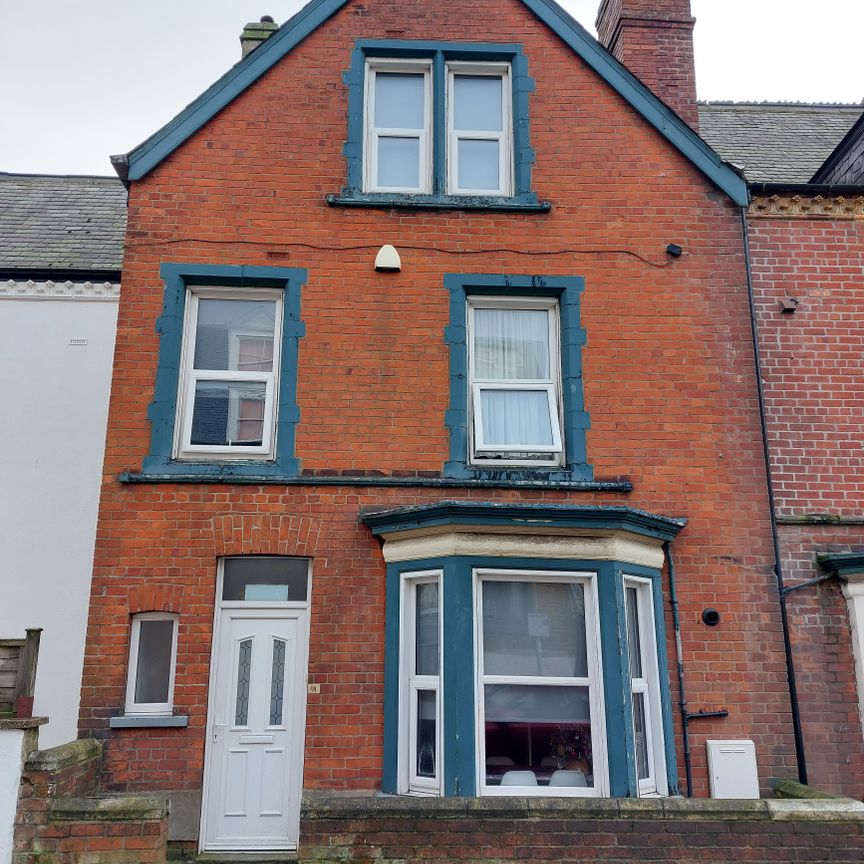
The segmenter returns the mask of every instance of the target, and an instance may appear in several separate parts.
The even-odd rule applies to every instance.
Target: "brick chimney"
[[[246,24],[240,37],[241,47],[241,58],[245,57],[279,29],[279,25],[276,24],[271,16],[265,15],[260,20],[260,22],[250,22]]]
[[[691,127],[698,131],[693,42],[692,33],[695,22],[690,9],[690,0],[602,0],[596,20],[599,41],[620,61],[661,99],[680,115]]]

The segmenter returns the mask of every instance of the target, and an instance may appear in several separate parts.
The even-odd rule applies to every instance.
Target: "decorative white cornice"
[[[824,196],[820,195],[810,196],[796,194],[790,195],[773,194],[754,196],[748,208],[748,217],[753,218],[774,218],[851,220],[864,218],[864,196],[849,198],[842,196]]]
[[[61,282],[55,282],[51,280],[38,281],[30,280],[25,281],[11,279],[0,282],[0,298],[12,298],[16,297],[27,298],[100,300],[118,300],[120,293],[120,284],[110,282],[94,283],[89,281],[77,282],[69,280]]]

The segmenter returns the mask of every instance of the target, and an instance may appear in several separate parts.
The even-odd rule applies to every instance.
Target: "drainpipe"
[[[751,268],[749,233],[746,215],[746,207],[741,207],[741,213],[751,330],[753,346],[759,414],[766,475],[773,548],[775,576],[780,610],[792,719],[799,782],[807,785],[807,774],[796,679],[791,644],[786,601],[788,590],[784,584],[777,524],[762,380],[762,372]]]
[[[675,636],[677,674],[679,695],[679,706],[681,718],[687,794],[688,798],[692,797],[692,760],[689,739],[689,725],[692,720],[700,719],[723,718],[728,716],[728,710],[704,711],[690,712],[687,707],[679,610],[677,595],[677,587],[674,562],[669,542],[664,542],[663,546],[665,558],[668,566],[670,602]]]

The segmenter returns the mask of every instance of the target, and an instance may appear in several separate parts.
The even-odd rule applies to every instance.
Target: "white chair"
[[[533,771],[519,770],[507,771],[503,776],[501,782],[501,786],[538,786],[536,775]]]
[[[585,775],[581,770],[571,770],[561,769],[555,771],[550,779],[549,787],[587,787],[588,785]]]
[[[501,767],[514,766],[513,758],[506,756],[491,756],[486,758],[486,765],[490,767],[494,766]]]

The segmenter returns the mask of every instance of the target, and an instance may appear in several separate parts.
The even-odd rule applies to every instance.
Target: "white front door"
[[[243,609],[236,606],[219,611],[217,643],[214,653],[205,773],[203,844],[204,850],[295,850],[298,840],[305,715],[305,688],[307,653],[307,609]]]

